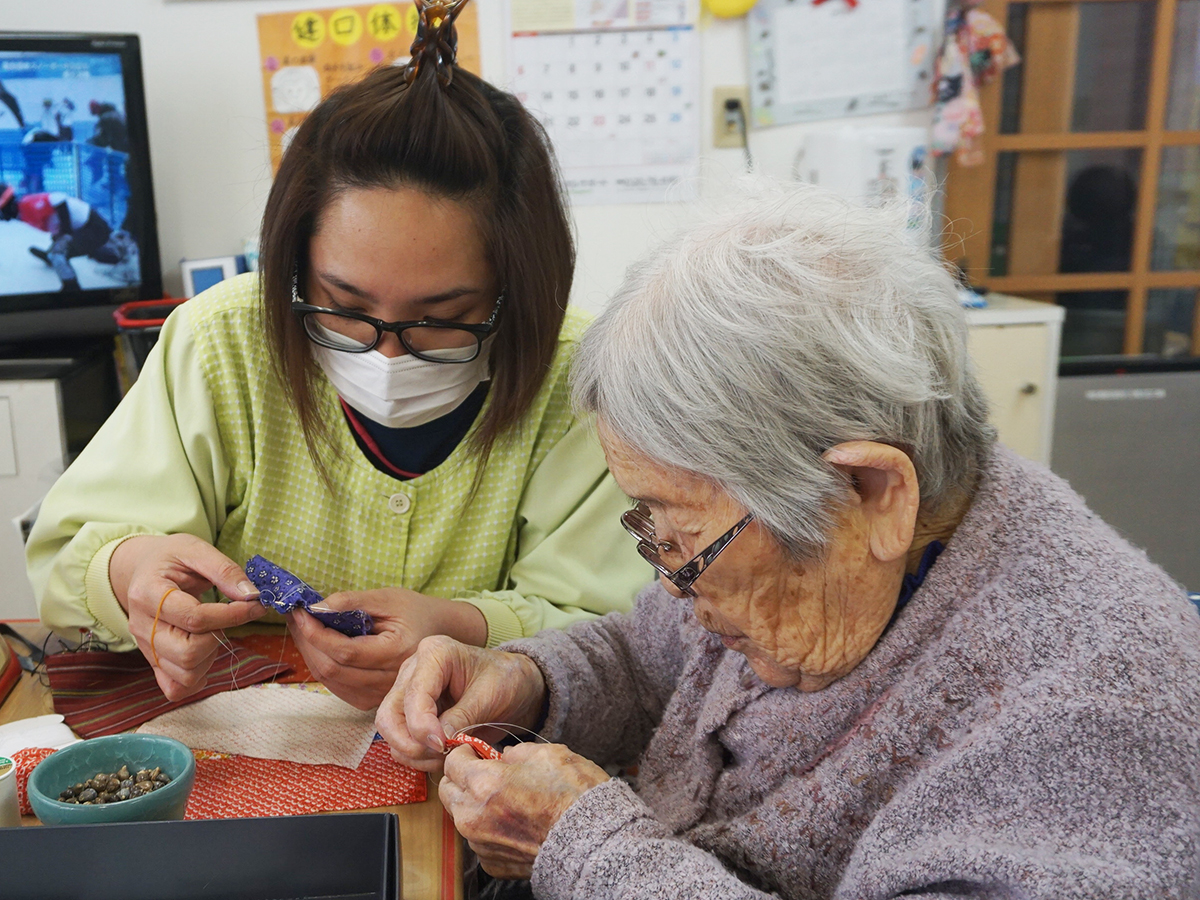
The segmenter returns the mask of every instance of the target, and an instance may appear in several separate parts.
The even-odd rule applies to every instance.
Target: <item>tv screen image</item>
[[[18,335],[35,338],[73,332],[87,319],[87,332],[97,326],[110,331],[104,311],[129,300],[162,298],[139,44],[135,35],[32,34],[0,32],[0,339]]]
[[[130,230],[129,144],[120,56],[113,54],[71,54],[0,51],[0,202],[0,294],[15,294],[131,286],[141,283],[138,245]]]

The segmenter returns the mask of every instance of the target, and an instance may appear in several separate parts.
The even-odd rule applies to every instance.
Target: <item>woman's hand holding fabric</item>
[[[542,842],[563,813],[587,790],[610,779],[603,769],[559,744],[522,743],[505,749],[503,761],[480,760],[469,747],[458,747],[446,756],[444,776],[439,784],[439,798],[487,872],[496,878],[529,878]]]
[[[180,700],[206,686],[208,671],[222,649],[219,631],[260,618],[266,611],[241,567],[207,542],[191,534],[139,535],[125,540],[114,550],[109,565],[109,579],[116,598],[128,615],[130,631],[144,656],[150,661],[160,688],[169,700]],[[198,597],[214,586],[232,600],[228,603],[202,603]]]
[[[469,646],[439,635],[422,640],[416,652],[401,667],[393,687],[376,713],[376,728],[389,742],[395,760],[428,773],[442,770],[445,738],[468,726],[487,722],[503,722],[532,730],[538,723],[546,691],[543,675],[532,660],[523,655]],[[501,731],[473,728],[472,735],[494,741],[504,735]]]
[[[361,609],[370,614],[374,622],[374,633],[351,638],[323,625],[308,613],[298,610],[288,615],[289,627],[298,648],[314,676],[334,694],[357,708],[365,710],[377,707],[394,684],[401,664],[412,655],[423,638],[433,635],[448,635],[468,643],[483,644],[487,639],[486,619],[476,607],[468,603],[432,597],[402,588],[384,588],[375,590],[335,593],[325,598],[323,606],[336,610]]]

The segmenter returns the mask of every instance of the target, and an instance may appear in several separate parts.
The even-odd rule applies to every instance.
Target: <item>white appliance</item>
[[[1200,468],[1200,358],[1176,361],[1129,357],[1098,357],[1064,361],[1060,367],[1051,469],[1068,480],[1097,514],[1150,556],[1189,591],[1200,591],[1200,489],[1196,481]]]
[[[915,213],[928,208],[935,183],[929,160],[929,133],[924,127],[844,127],[814,131],[807,134],[795,165],[794,174],[797,179],[826,187],[852,200],[874,205],[892,200],[905,199],[914,206]]]

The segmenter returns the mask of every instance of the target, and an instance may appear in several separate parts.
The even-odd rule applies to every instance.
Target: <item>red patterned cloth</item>
[[[375,740],[357,770],[334,765],[311,765],[241,756],[228,756],[197,751],[197,777],[186,811],[186,819],[198,819],[307,814],[332,811],[359,810],[424,801],[427,795],[425,774],[393,761],[384,740]]]
[[[288,815],[368,809],[425,801],[428,792],[425,774],[393,761],[384,740],[376,740],[356,770],[334,765],[312,765],[216,753],[202,750],[193,751],[197,759],[196,781],[188,800],[186,819],[205,819]],[[55,750],[32,748],[14,753],[19,804],[23,815],[33,814],[28,804],[26,786],[32,769]]]
[[[502,759],[502,752],[481,739],[470,735],[458,735],[460,736],[445,739],[445,747],[449,750],[464,745],[472,747],[478,757],[482,759],[497,760]]]
[[[48,748],[27,748],[15,752],[12,756],[15,766],[15,775],[19,807],[22,815],[32,815],[32,809],[28,801],[27,784],[29,777],[36,765],[56,751]]]
[[[232,652],[225,652],[216,659],[208,673],[208,683],[203,689],[181,701],[168,701],[157,684],[149,663],[140,652],[121,653],[106,651],[65,652],[47,656],[45,662],[56,711],[64,716],[67,725],[84,738],[108,735],[130,730],[167,711],[221,692],[266,681],[287,670],[288,666],[236,646]]]

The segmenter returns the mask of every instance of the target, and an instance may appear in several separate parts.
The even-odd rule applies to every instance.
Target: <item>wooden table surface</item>
[[[425,802],[367,810],[396,813],[399,819],[402,863],[402,897],[406,900],[462,900],[463,895],[461,842],[437,798],[435,785],[429,786],[429,798]],[[0,724],[54,712],[51,692],[35,675],[23,672],[17,685],[0,706]],[[16,628],[39,644],[46,632],[35,625],[13,623]],[[23,825],[40,825],[34,816],[23,817]],[[24,649],[9,642],[16,652],[23,653]]]

